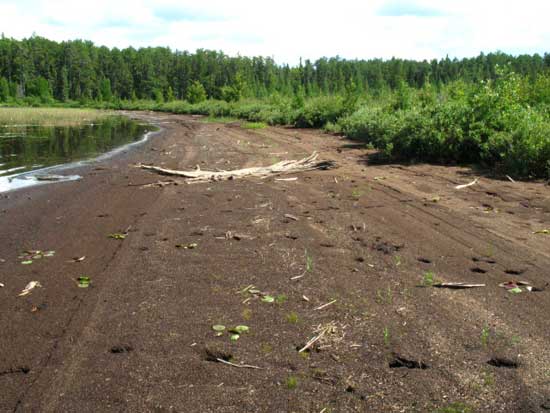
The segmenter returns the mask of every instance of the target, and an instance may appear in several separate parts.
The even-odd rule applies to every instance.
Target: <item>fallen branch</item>
[[[254,167],[228,171],[204,171],[197,167],[196,171],[187,171],[167,169],[156,166],[139,164],[137,167],[155,172],[162,175],[177,176],[187,178],[187,183],[230,180],[248,177],[265,177],[283,174],[319,169],[325,170],[334,167],[334,161],[317,161],[318,155],[315,151],[313,154],[308,157],[298,160],[292,160],[282,161],[266,167]]]
[[[220,358],[217,358],[216,361],[233,367],[239,368],[258,369],[264,369],[262,368],[257,366],[249,365],[244,365],[246,364],[241,365],[229,362]]]
[[[455,189],[460,190],[458,189],[463,189],[474,185],[478,183],[479,179],[480,178],[477,178],[473,181],[467,184],[461,185],[456,186]]]

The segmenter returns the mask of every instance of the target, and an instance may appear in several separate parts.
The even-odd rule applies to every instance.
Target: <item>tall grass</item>
[[[92,123],[109,116],[113,116],[114,112],[102,111],[90,109],[54,108],[0,108],[0,126],[27,125],[54,126],[68,126]]]

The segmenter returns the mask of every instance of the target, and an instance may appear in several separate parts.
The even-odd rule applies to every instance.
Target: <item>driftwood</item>
[[[202,171],[197,165],[197,169],[193,171],[187,171],[167,169],[156,166],[139,164],[138,167],[158,173],[162,175],[175,176],[187,178],[187,182],[201,182],[231,180],[248,177],[267,177],[284,174],[319,169],[331,169],[335,164],[331,161],[318,161],[318,155],[315,151],[313,154],[303,159],[282,161],[266,167],[253,167],[229,171]]]

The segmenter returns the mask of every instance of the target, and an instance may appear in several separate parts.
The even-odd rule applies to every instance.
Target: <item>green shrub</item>
[[[322,127],[329,122],[335,123],[345,112],[344,98],[337,96],[323,96],[310,99],[305,102],[302,108],[298,110],[296,118],[294,122],[297,127]]]

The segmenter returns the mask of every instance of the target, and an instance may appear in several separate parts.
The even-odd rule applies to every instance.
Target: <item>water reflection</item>
[[[34,125],[0,126],[0,192],[43,183],[78,179],[78,176],[61,177],[53,179],[50,172],[41,172],[47,167],[56,165],[65,164],[94,157],[100,154],[108,152],[118,147],[141,140],[146,133],[154,129],[153,126],[133,121],[125,117],[109,117],[98,123],[79,126],[38,126]],[[31,171],[37,171],[36,175]]]

